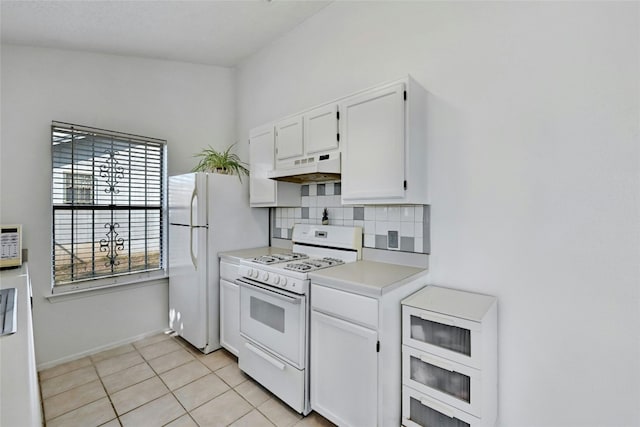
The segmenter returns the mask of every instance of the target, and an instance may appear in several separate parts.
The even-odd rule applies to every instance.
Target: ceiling
[[[0,0],[1,42],[6,43],[162,59],[231,67],[270,43],[328,5],[330,1],[301,0],[297,1],[237,0],[219,1],[215,0],[125,1],[28,1]]]

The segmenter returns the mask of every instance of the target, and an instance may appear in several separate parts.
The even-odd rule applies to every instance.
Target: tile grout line
[[[231,362],[214,370],[201,361],[201,359],[212,353],[204,354],[194,354],[188,347],[175,337],[171,337],[185,350],[195,357],[193,358],[208,369],[210,374],[214,375],[228,387],[229,389],[189,410],[185,407],[175,394],[175,391],[183,388],[205,377],[203,376],[195,379],[179,387],[175,390],[171,390],[169,387],[155,370],[152,366],[151,368],[166,387],[172,395],[184,409],[186,414],[192,419],[196,425],[200,425],[195,420],[191,414],[191,412],[207,404],[229,391],[233,391],[242,399],[249,404],[252,409],[258,409],[247,400],[240,393],[236,391],[234,387],[223,378],[216,374],[217,371],[231,365]],[[248,413],[242,414],[239,418],[235,419],[228,425],[232,424],[249,413],[251,409]],[[178,365],[170,370],[176,369],[186,364]],[[174,421],[183,416],[183,414],[165,425],[169,424]],[[249,380],[245,380],[235,386],[237,387],[241,384]],[[210,375],[208,373],[204,376]],[[165,372],[171,371],[169,370]]]
[[[245,383],[248,381],[255,381],[253,378],[247,375],[247,379],[243,381],[235,386],[233,386],[229,383],[223,378],[216,374],[216,372],[230,365],[235,362],[237,365],[237,359],[232,355],[234,360],[235,361],[221,367],[214,371],[205,365],[208,369],[226,385],[230,388],[228,390],[201,404],[193,408],[192,411],[214,400],[230,390],[234,391],[242,400],[248,403],[251,408],[248,412],[243,414],[239,417],[230,422],[227,426],[229,426],[235,422],[242,418],[254,410],[258,411],[272,426],[276,427],[277,425],[269,418],[267,414],[260,410],[259,407],[254,405],[250,402],[240,393],[235,389],[240,385]],[[267,392],[269,395],[268,399],[261,403],[262,405],[269,400],[277,398],[277,397],[267,390]],[[199,354],[195,356],[197,360],[208,355],[206,354]],[[197,379],[189,383],[190,384],[198,380]],[[188,414],[191,415],[191,411],[187,411]],[[189,384],[186,384],[180,388],[184,387]],[[225,351],[222,348],[218,350],[221,350]],[[177,341],[182,344],[180,340]],[[296,423],[300,421],[299,419]],[[170,392],[173,394],[173,391]],[[203,377],[197,378],[199,379]]]
[[[251,409],[236,419],[232,420],[227,426],[232,424],[237,421],[251,412],[255,409],[266,418],[268,422],[275,426],[273,422],[255,406],[250,402],[240,393],[235,388],[246,382],[250,379],[246,379],[234,387],[223,378],[216,374],[216,372],[226,367],[231,365],[233,362],[220,367],[216,370],[213,370],[199,360],[200,358],[204,357],[211,353],[199,355],[196,355],[196,360],[198,360],[213,374],[229,387],[229,390],[226,391],[199,405],[195,407],[190,411],[187,411],[187,414],[193,419],[191,416],[191,412],[209,403],[228,391],[232,391],[240,397],[244,401],[249,405]],[[203,377],[201,377],[175,390],[185,387]],[[182,404],[176,396],[176,400],[182,405]],[[183,343],[180,340],[177,341],[181,344]],[[195,420],[194,421],[198,426],[199,424]],[[172,389],[171,394],[175,393]],[[218,350],[223,350],[222,348]],[[186,410],[186,408],[182,407]]]
[[[111,398],[111,394],[107,391],[103,381],[102,382],[102,377],[99,373],[97,366],[97,363],[120,356],[131,353],[136,352],[148,366],[147,360],[139,351],[137,347],[131,343],[130,343],[134,350],[119,354],[112,357],[101,360],[95,363],[91,355],[84,356],[88,358],[90,365],[94,370],[106,395],[116,415],[116,417],[107,421],[108,423],[114,419],[118,419],[118,422],[122,425],[119,418],[120,418]],[[41,402],[42,411],[44,416],[44,425],[48,421],[52,421],[56,419],[73,411],[80,409],[89,404],[94,403],[103,398],[103,396],[93,401],[85,403],[77,408],[75,408],[60,414],[55,417],[50,419],[51,420],[46,420],[46,415],[44,409],[44,399],[43,399],[40,375],[38,375],[39,379]],[[44,380],[45,381],[62,376],[81,369],[87,368],[89,366],[83,366],[76,369],[71,370]],[[48,397],[47,399],[65,392],[69,391],[86,384],[89,384],[91,381],[83,384],[81,384],[64,391]],[[159,342],[165,341],[165,338],[155,343],[151,343],[141,347],[144,347],[155,344]],[[108,375],[115,374],[129,368],[125,368],[114,372]],[[139,382],[131,385],[131,386],[141,383]],[[141,405],[136,408],[132,409],[132,410],[136,409],[143,405]],[[150,367],[155,374],[155,370]],[[94,354],[101,354],[99,352]]]
[[[115,418],[121,427],[122,423],[120,422],[118,414],[111,398],[110,394],[107,390],[102,379],[95,364],[92,358],[90,356],[91,363],[95,370],[101,384],[106,394],[114,414],[116,414],[114,420]],[[106,422],[110,422],[114,419],[111,419]],[[105,424],[107,423],[103,423],[101,424]],[[126,354],[128,353],[123,353]]]
[[[217,374],[217,372],[231,365],[235,362],[237,365],[237,359],[231,354],[227,354],[226,350],[221,349],[229,360],[228,363],[215,369],[210,368],[203,360],[208,354],[201,354],[195,352],[184,343],[176,336],[171,335],[167,338],[138,347],[135,342],[131,342],[132,350],[121,354],[117,354],[111,357],[96,361],[88,354],[90,364],[55,376],[50,378],[55,378],[91,366],[96,374],[104,392],[116,417],[101,424],[110,423],[115,420],[122,426],[122,416],[130,413],[148,404],[164,397],[170,394],[178,403],[183,408],[184,412],[174,419],[173,419],[162,425],[166,426],[187,415],[194,424],[199,425],[192,416],[192,412],[216,399],[228,391],[232,391],[249,405],[249,410],[233,420],[227,425],[231,425],[255,410],[266,419],[269,424],[273,426],[278,426],[268,415],[253,404],[236,389],[249,381],[256,382],[251,377],[243,373],[244,380],[234,386],[222,377]],[[112,394],[107,391],[103,378],[98,371],[98,364],[103,361],[135,352],[144,361],[142,362],[119,370],[104,376],[113,375],[139,365],[146,364],[150,369],[154,376],[127,386],[121,390],[117,390],[114,394],[153,378],[158,378],[168,391],[160,396],[129,410],[121,415],[118,414],[112,399]],[[141,349],[166,341],[172,341],[178,344],[181,349],[188,352],[193,358],[162,373],[170,372],[196,360],[206,368],[208,373],[180,386],[173,391],[162,378],[156,368],[153,368],[149,362],[156,359],[179,351],[176,349],[149,359],[143,356]],[[190,412],[178,398],[174,392],[188,386],[210,374],[212,374],[224,384],[229,389],[225,391],[193,408]],[[104,396],[93,401],[59,415],[49,421],[96,402],[104,398]],[[267,390],[264,390],[268,395],[267,399],[261,405],[270,400],[275,399],[275,396]],[[44,400],[42,397],[42,387],[40,387],[41,403],[41,409],[44,415]],[[69,389],[70,390],[85,384],[81,384]],[[293,425],[298,424],[302,419],[296,421]],[[259,382],[254,384],[259,387]],[[100,352],[94,354],[100,354]]]
[[[120,415],[117,411],[115,407],[111,398],[111,394],[107,392],[106,387],[105,388],[105,393],[106,391],[117,419],[121,427],[122,425],[121,416],[125,415],[147,404],[163,397],[169,394],[172,394],[172,392],[162,379],[155,369],[148,363],[149,361],[165,355],[171,353],[171,352],[160,355],[155,358],[148,359],[140,352],[140,348],[147,347],[164,341],[168,341],[172,339],[172,337],[160,340],[156,342],[150,343],[139,348],[133,343],[130,343],[134,349],[132,352],[135,351],[142,358],[143,362],[137,365],[146,364],[150,368],[154,375],[154,377],[157,377],[162,383],[167,388],[168,392],[156,398],[142,404]],[[129,385],[129,386],[115,392],[114,394],[118,392],[153,378],[151,377],[133,384]],[[122,371],[131,368],[129,367],[110,374],[111,375]],[[182,413],[180,416],[173,420],[169,421],[169,423],[174,421],[183,415]],[[131,352],[129,352],[122,354],[127,354]],[[101,382],[102,380],[101,376],[100,378]]]
[[[196,425],[201,425],[192,417],[191,412],[212,401],[219,397],[223,394],[227,392],[226,391],[201,404],[194,407],[191,411],[187,410],[174,393],[176,390],[170,390],[171,393],[185,410],[186,412]],[[200,355],[194,355],[194,359],[198,361],[210,371],[210,373],[214,375],[219,379],[232,390],[236,390],[229,384],[222,378],[216,374],[216,369],[215,371],[210,368],[200,360],[202,358],[214,352]],[[204,377],[200,377],[176,389],[178,390],[189,385]],[[181,346],[185,347],[180,340],[175,339]],[[231,364],[231,361],[230,363],[219,368],[218,369],[219,370]],[[184,348],[188,351],[190,349]],[[240,395],[241,399],[243,397]],[[238,395],[240,394],[236,392]],[[248,401],[248,403],[252,406]],[[236,420],[232,421],[235,422]]]
[[[186,414],[197,425],[199,425],[192,416],[190,411],[186,409],[186,408],[174,393],[175,390],[171,390],[171,389],[162,378],[158,372],[149,364],[150,368],[151,368],[155,375],[169,391],[169,392],[157,398],[145,403],[146,404],[165,396],[170,393],[176,400],[181,407],[185,410],[185,414],[181,414],[181,415],[165,424],[165,426],[176,420],[180,418]],[[204,354],[200,357],[200,355],[194,354],[185,346],[181,342],[181,341],[172,336],[170,339],[179,344],[182,349],[189,352],[189,354],[193,356],[193,360],[197,361],[203,365],[210,373],[216,375],[224,384],[229,385],[224,380],[215,374],[216,373],[200,360],[201,357],[205,356]],[[177,390],[181,389],[195,382],[204,377],[199,377],[175,389]],[[192,362],[193,361],[189,361],[175,367],[164,372],[163,373],[169,372],[174,369],[178,368]],[[209,402],[220,396],[219,395],[193,408],[192,411]],[[146,359],[141,353],[141,356],[145,361],[148,365],[148,361],[149,361],[173,352],[170,352],[152,359]],[[179,350],[175,350],[176,353]]]
[[[152,370],[164,386],[170,391],[167,394],[172,394],[171,395],[185,411],[186,414],[198,425],[198,424],[191,416],[189,412],[175,395],[171,389],[165,382],[157,371],[150,365],[149,365]],[[182,414],[167,423],[163,424],[163,426],[165,426],[176,420],[184,415],[185,414]],[[166,371],[167,372],[168,372],[179,367],[184,366],[184,364],[183,364]],[[163,398],[166,394],[165,395],[161,396]],[[144,360],[144,356],[142,356],[143,358]],[[169,339],[173,339],[173,336],[172,338]],[[187,384],[183,385],[186,386]],[[157,399],[161,398],[159,397]],[[161,357],[163,356],[158,356]],[[149,403],[151,402],[146,402]]]
[[[171,393],[170,389],[164,382],[160,376],[152,366],[147,362],[156,358],[148,359],[141,353],[139,348],[133,343],[132,344],[135,352],[140,356],[143,361],[151,370],[154,374],[154,377],[148,378],[139,382],[130,385],[114,393],[120,392],[150,379],[157,377],[161,382],[167,388],[168,392],[161,395],[155,398],[136,407],[132,408],[128,411],[124,412],[123,414],[119,414],[115,408],[111,399],[111,395],[107,392],[107,394],[111,403],[119,423],[122,427],[123,424],[121,420],[121,417],[147,404],[163,397]],[[157,344],[162,342],[171,340],[171,338],[163,339],[156,342],[139,347],[142,348]],[[114,374],[130,368],[130,367],[121,370],[113,373]],[[155,357],[161,357],[168,353]],[[173,420],[169,422],[173,422]]]

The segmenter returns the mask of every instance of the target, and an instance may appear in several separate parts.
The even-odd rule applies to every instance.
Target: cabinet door
[[[404,198],[405,162],[405,126],[404,83],[370,91],[350,98],[340,104],[341,118],[340,122],[343,156],[342,179],[342,201],[347,202],[354,201],[363,202],[370,201],[375,203],[377,199]]]
[[[428,353],[421,352],[411,347],[405,345],[402,350],[403,360],[403,383],[424,394],[429,395],[444,403],[479,417],[482,415],[482,379],[481,371],[467,366],[450,361]]]
[[[311,318],[310,379],[311,389],[310,393],[312,409],[341,426],[368,427],[377,425],[377,401],[378,383],[377,376],[378,354],[376,349],[377,339],[377,332],[312,310]]]
[[[276,160],[282,160],[302,156],[303,152],[303,121],[302,116],[292,118],[281,121],[276,124]]]
[[[306,154],[311,154],[319,152],[324,152],[337,149],[339,147],[338,142],[338,116],[337,118],[338,109],[336,104],[332,104],[319,107],[304,114],[304,143],[306,146]]]
[[[436,312],[418,309],[414,307],[403,306],[402,310],[403,322],[403,342],[412,347],[469,366],[480,369],[482,365],[482,329],[479,323]]]
[[[487,423],[483,423],[482,420],[467,413],[448,406],[437,400],[424,395],[409,387],[403,385],[402,390],[402,425],[408,427],[479,427],[493,424]]]
[[[220,281],[220,342],[222,346],[238,357],[241,341],[239,323],[239,286],[222,278]]]
[[[267,177],[268,172],[274,169],[274,131],[272,126],[262,128],[251,131],[249,149],[250,147],[250,201],[251,205],[258,205],[275,204],[276,200],[276,182]]]

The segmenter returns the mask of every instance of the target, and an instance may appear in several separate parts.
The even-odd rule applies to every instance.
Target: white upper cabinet
[[[332,103],[314,109],[304,114],[304,143],[306,147],[305,154],[310,154],[327,151],[335,150],[339,148],[338,133],[338,104]]]
[[[267,173],[273,168],[274,148],[274,130],[272,126],[264,126],[266,127],[252,130],[250,134],[249,146],[250,178],[250,202],[252,206],[257,205],[266,205],[275,204],[276,198],[276,191],[275,182],[267,178]]]
[[[283,182],[277,182],[267,177],[268,172],[272,170],[274,166],[274,125],[268,125],[254,129],[250,131],[249,148],[250,176],[250,205],[253,207],[296,206],[300,206],[300,189],[299,185]]]
[[[303,152],[303,119],[301,115],[293,118],[286,119],[276,123],[276,160],[283,160],[302,156]]]
[[[412,78],[407,78],[371,89],[344,99],[339,105],[340,117],[340,135],[342,146],[342,204],[428,204],[426,178],[425,102],[427,93]]]
[[[342,134],[344,143],[343,152],[345,166],[342,171],[342,188],[343,200],[348,201],[355,199],[401,199],[404,194],[405,165],[404,128],[404,83],[368,92],[346,100],[342,104],[343,119]]]
[[[337,152],[339,148],[338,133],[338,104],[334,102],[285,118],[275,123],[275,169],[281,170],[294,168],[308,164],[314,164],[320,161],[319,155],[332,152]]]

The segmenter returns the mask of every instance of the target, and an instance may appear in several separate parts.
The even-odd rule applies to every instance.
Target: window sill
[[[60,290],[55,293],[51,292],[43,296],[51,303],[61,302],[75,299],[95,296],[108,293],[126,291],[142,287],[167,284],[168,275],[163,271],[155,274],[149,274],[148,277],[140,278],[140,277],[118,283],[112,283],[64,291]]]

